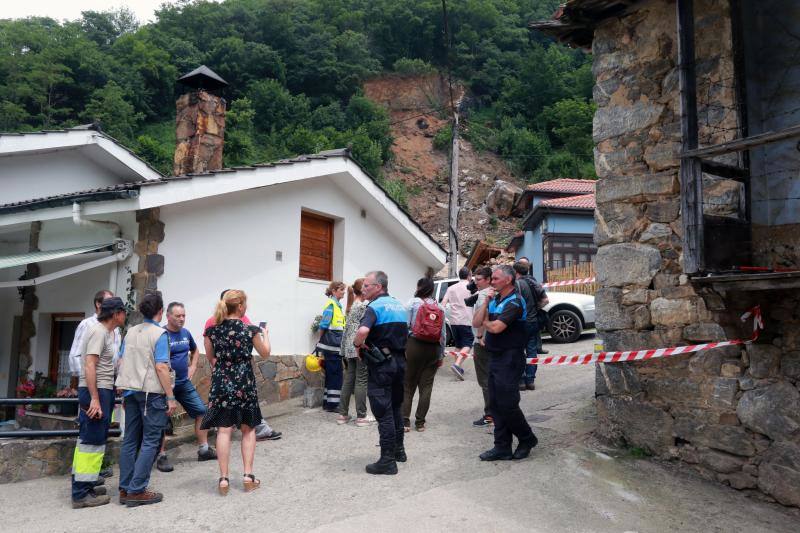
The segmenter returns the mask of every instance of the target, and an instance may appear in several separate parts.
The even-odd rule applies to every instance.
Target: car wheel
[[[548,330],[554,342],[563,343],[571,343],[577,341],[582,332],[582,323],[580,317],[574,312],[562,308],[549,316]]]

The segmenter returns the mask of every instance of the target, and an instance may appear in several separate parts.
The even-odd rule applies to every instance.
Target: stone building
[[[596,190],[596,272],[601,288],[597,294],[598,329],[608,350],[655,348],[751,336],[751,325],[738,319],[751,306],[760,304],[766,326],[756,343],[643,362],[598,365],[596,390],[599,431],[603,436],[664,458],[679,459],[694,466],[703,475],[742,490],[757,490],[785,505],[800,506],[800,271],[800,152],[800,71],[795,56],[800,44],[800,4],[792,0],[568,0],[549,21],[531,24],[533,28],[592,51],[597,110],[594,120],[595,162],[599,179]]]

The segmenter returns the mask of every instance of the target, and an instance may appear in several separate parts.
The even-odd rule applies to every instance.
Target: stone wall
[[[743,349],[734,347],[647,362],[597,365],[596,393],[600,435],[615,442],[644,449],[658,457],[683,460],[708,477],[742,490],[758,490],[783,504],[800,506],[800,335],[798,331],[800,292],[751,292],[722,294],[695,288],[683,272],[679,174],[680,124],[674,1],[655,0],[641,3],[632,14],[603,22],[596,30],[593,44],[595,84],[594,96],[598,107],[594,122],[595,159],[598,176],[595,242],[599,246],[595,266],[600,290],[596,293],[597,326],[607,350],[654,348],[748,336],[752,333],[737,319],[751,304],[762,304],[768,326],[758,343]],[[731,78],[730,27],[726,0],[698,0],[695,5],[696,21],[698,88],[700,94],[701,138],[706,144],[730,140],[736,133],[735,119],[729,114],[714,115],[713,109],[732,107],[733,88],[716,82]],[[734,183],[708,180],[704,208],[710,215],[737,216],[742,206],[742,190]]]

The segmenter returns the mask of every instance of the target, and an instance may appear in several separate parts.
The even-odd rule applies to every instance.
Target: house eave
[[[553,207],[542,206],[539,203],[523,220],[522,224],[525,231],[532,231],[542,220],[546,216],[554,214],[563,214],[579,216],[594,217],[594,209],[582,207],[581,208]]]

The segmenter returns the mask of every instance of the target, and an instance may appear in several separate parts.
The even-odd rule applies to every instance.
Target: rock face
[[[506,217],[510,216],[518,199],[523,192],[521,188],[511,183],[501,180],[497,180],[486,198],[486,211],[490,214]]]
[[[739,316],[752,305],[760,304],[768,327],[755,344],[722,348],[688,355],[637,362],[599,365],[595,374],[599,434],[609,440],[643,448],[661,457],[684,460],[704,475],[737,489],[758,489],[784,504],[800,506],[800,314],[800,290],[719,292],[691,283],[683,269],[683,227],[679,178],[681,133],[674,2],[639,2],[625,17],[605,19],[595,28],[593,44],[596,113],[594,120],[596,182],[596,276],[601,289],[596,293],[597,326],[607,351],[656,348],[750,337],[751,321],[742,326]],[[696,0],[698,94],[702,94],[700,137],[708,145],[734,140],[736,117],[712,110],[730,108],[735,104],[734,90],[719,87],[718,80],[731,78],[734,71],[728,3],[722,0]],[[716,220],[742,216],[746,194],[741,182],[704,175],[703,212]],[[799,267],[800,241],[795,226],[787,226],[778,246],[779,226],[764,232],[754,225],[752,238],[756,252],[771,259],[762,264]],[[716,240],[729,238],[718,232]]]
[[[173,170],[174,176],[222,169],[225,122],[225,99],[200,90],[182,95],[176,102],[177,113],[176,118],[176,145]]]

